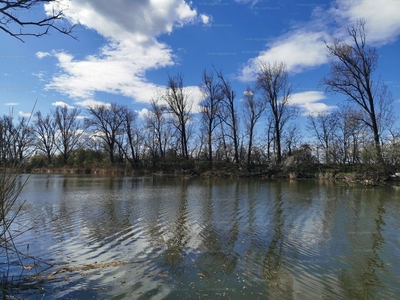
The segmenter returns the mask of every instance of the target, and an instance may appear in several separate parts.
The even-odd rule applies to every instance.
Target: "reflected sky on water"
[[[40,288],[30,291],[24,297],[35,299],[75,299],[333,299],[395,299],[400,292],[400,190],[395,187],[349,187],[331,182],[230,179],[135,178],[46,175],[31,175],[28,185],[21,196],[26,202],[18,224],[32,226],[31,230],[17,238],[21,250],[28,249],[29,254],[55,266],[42,272],[42,276],[55,275],[40,283]],[[91,264],[100,266],[117,262],[122,263],[115,266],[84,268]],[[68,271],[53,274],[63,266]]]

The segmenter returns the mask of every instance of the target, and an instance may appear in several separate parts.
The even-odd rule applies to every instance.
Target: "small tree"
[[[63,160],[64,165],[68,163],[68,158],[71,152],[76,149],[78,145],[83,132],[82,128],[81,123],[77,118],[79,116],[80,110],[77,108],[73,108],[69,109],[66,105],[62,106],[57,106],[54,112],[55,123],[57,128],[55,138],[57,150],[62,154]]]
[[[166,106],[158,103],[158,100],[152,99],[150,103],[150,108],[149,112],[145,116],[145,126],[148,133],[148,137],[146,141],[146,146],[150,148],[152,153],[153,159],[157,157],[165,158],[166,149],[167,145],[173,133],[170,131],[168,129],[169,124],[167,123],[165,115],[166,111]]]
[[[118,145],[117,141],[118,137],[122,135],[123,131],[124,117],[124,108],[116,103],[110,105],[102,104],[93,106],[89,106],[87,109],[90,117],[85,119],[85,128],[92,128],[95,135],[103,141],[103,146],[109,156],[110,161],[111,165],[115,163],[115,158],[116,152]]]
[[[188,123],[191,118],[192,103],[189,99],[189,93],[184,89],[183,82],[183,75],[180,73],[173,77],[168,76],[168,81],[167,88],[165,93],[164,98],[167,104],[167,111],[173,115],[174,119],[173,124],[180,134],[179,138],[181,146],[181,151],[182,155],[185,159],[189,159],[188,146]]]
[[[221,86],[219,82],[215,80],[213,73],[208,73],[205,69],[202,76],[202,83],[201,87],[203,94],[204,98],[200,105],[201,107],[201,120],[203,124],[206,131],[207,139],[207,143],[208,149],[207,153],[210,166],[212,166],[213,162],[213,151],[212,147],[213,139],[213,134],[216,129],[222,120],[219,118],[221,106],[221,102],[224,98],[223,94],[221,90]]]
[[[282,162],[282,153],[281,140],[284,127],[287,122],[297,114],[297,107],[293,106],[289,102],[293,88],[291,83],[289,82],[288,73],[286,69],[286,65],[282,62],[274,62],[273,64],[264,62],[260,62],[260,69],[256,81],[257,89],[261,92],[264,99],[269,107],[269,111],[273,122],[272,124],[274,129],[276,151],[278,164]]]
[[[52,164],[52,160],[56,147],[55,142],[56,124],[55,120],[51,116],[51,114],[47,114],[47,116],[43,117],[40,111],[34,114],[35,119],[33,123],[34,132],[36,136],[36,148],[45,154],[49,164]]]
[[[33,145],[32,133],[32,129],[29,125],[29,118],[23,117],[19,117],[17,121],[15,119],[12,115],[4,115],[2,119],[0,119],[0,161],[10,166],[16,166],[20,164],[25,158],[28,154],[27,153],[28,149]]]
[[[265,110],[266,106],[266,102],[260,97],[256,97],[253,90],[252,91],[249,86],[244,93],[243,102],[242,104],[243,108],[243,113],[246,130],[248,137],[247,162],[247,166],[250,167],[254,136],[254,129],[256,124],[262,115]]]
[[[141,144],[143,139],[143,135],[140,129],[137,125],[136,118],[137,120],[137,114],[124,105],[122,108],[122,117],[123,121],[122,126],[124,135],[122,140],[117,138],[117,142],[125,157],[128,160],[132,167],[137,167],[139,163],[139,147]]]
[[[233,89],[230,82],[223,76],[222,71],[218,71],[217,75],[220,81],[220,88],[224,97],[222,100],[222,104],[220,112],[220,117],[224,125],[228,127],[228,131],[224,131],[226,135],[230,138],[233,143],[234,157],[234,161],[238,164],[240,163],[239,152],[239,120],[235,102],[236,93]],[[224,146],[226,149],[226,142],[224,138]]]
[[[314,135],[318,142],[319,146],[323,149],[324,153],[324,159],[326,164],[329,165],[334,162],[332,158],[336,155],[333,154],[334,149],[334,145],[336,141],[336,132],[338,129],[339,124],[338,113],[318,113],[317,115],[308,115],[308,123],[307,130]]]

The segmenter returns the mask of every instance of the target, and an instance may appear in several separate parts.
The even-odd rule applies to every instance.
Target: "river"
[[[247,179],[219,179],[143,177],[99,177],[79,175],[39,175],[31,175],[19,199],[26,201],[13,228],[23,233],[14,239],[19,249],[31,257],[23,259],[25,266],[24,274],[32,273],[36,275],[20,297],[30,299],[396,299],[400,292],[400,189],[396,187],[374,187],[348,186],[331,182]],[[16,266],[11,272],[20,272]]]

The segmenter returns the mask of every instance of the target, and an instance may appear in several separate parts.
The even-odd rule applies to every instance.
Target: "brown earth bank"
[[[287,172],[279,170],[273,170],[250,172],[244,168],[230,167],[201,171],[195,169],[183,170],[159,171],[141,170],[130,170],[120,167],[86,168],[65,167],[60,168],[35,168],[30,171],[34,174],[86,174],[106,176],[155,176],[172,177],[189,178],[193,177],[214,178],[250,178],[273,179],[281,179],[300,180],[309,179],[326,180],[342,182],[346,184],[359,184],[367,186],[389,185],[400,185],[400,176],[383,174],[379,174],[374,172],[340,172],[329,170],[325,171],[305,172]]]

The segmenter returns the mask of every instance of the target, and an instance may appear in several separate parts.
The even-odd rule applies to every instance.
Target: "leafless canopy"
[[[0,30],[22,41],[24,36],[30,36],[39,37],[48,34],[50,29],[53,29],[61,33],[73,37],[71,33],[74,26],[64,23],[64,12],[67,7],[62,7],[59,0],[8,0],[4,1],[0,0]],[[49,4],[50,3],[55,3],[54,8],[51,15],[36,17],[41,14],[34,12],[35,9],[45,4]]]
[[[238,164],[240,163],[239,152],[239,120],[235,102],[236,93],[233,89],[229,80],[223,76],[222,71],[216,71],[217,76],[220,82],[220,87],[223,97],[222,99],[221,112],[219,117],[229,130],[226,134],[232,140],[234,149],[234,161]]]
[[[284,127],[288,120],[295,116],[297,112],[297,107],[293,106],[289,102],[293,88],[289,78],[285,63],[281,62],[268,63],[264,62],[260,62],[259,71],[256,82],[257,88],[261,93],[269,108],[270,115],[273,120],[273,124],[276,142],[275,141],[277,156],[277,162],[280,163],[282,159],[281,142],[282,132]]]
[[[243,101],[243,109],[244,121],[249,141],[248,142],[247,165],[250,166],[251,162],[251,154],[253,145],[254,131],[255,126],[265,110],[266,106],[266,102],[263,98],[255,96],[254,91],[248,86],[244,94]]]
[[[220,82],[214,76],[213,72],[208,73],[204,69],[202,76],[202,81],[201,88],[203,95],[203,100],[200,105],[201,107],[201,117],[202,123],[205,129],[207,134],[208,154],[208,158],[210,165],[212,165],[213,159],[213,152],[212,148],[213,132],[221,122],[219,115],[221,115],[221,102],[224,98],[221,88]]]
[[[56,127],[57,128],[56,135],[56,146],[58,150],[63,155],[63,159],[65,164],[68,162],[68,158],[71,152],[76,149],[79,144],[80,139],[82,135],[81,124],[78,118],[80,111],[78,108],[74,108],[70,109],[66,106],[57,106],[54,112]]]
[[[392,104],[392,98],[385,85],[378,80],[374,82],[373,73],[376,69],[378,61],[378,54],[376,48],[371,46],[367,45],[366,39],[367,35],[364,20],[358,20],[356,25],[346,28],[351,42],[340,40],[334,40],[325,46],[329,56],[333,58],[330,63],[330,74],[322,80],[325,85],[328,92],[340,93],[348,96],[349,101],[361,110],[363,115],[361,121],[371,129],[378,154],[380,153],[380,142],[382,130],[386,123],[393,119],[392,110],[390,108]]]
[[[166,91],[164,97],[164,99],[167,104],[167,111],[175,117],[175,122],[173,123],[175,127],[180,133],[180,141],[182,153],[182,156],[187,159],[189,158],[188,147],[188,123],[191,118],[192,103],[189,99],[190,94],[185,90],[183,83],[183,74],[179,73],[175,76],[168,75],[168,82]]]

